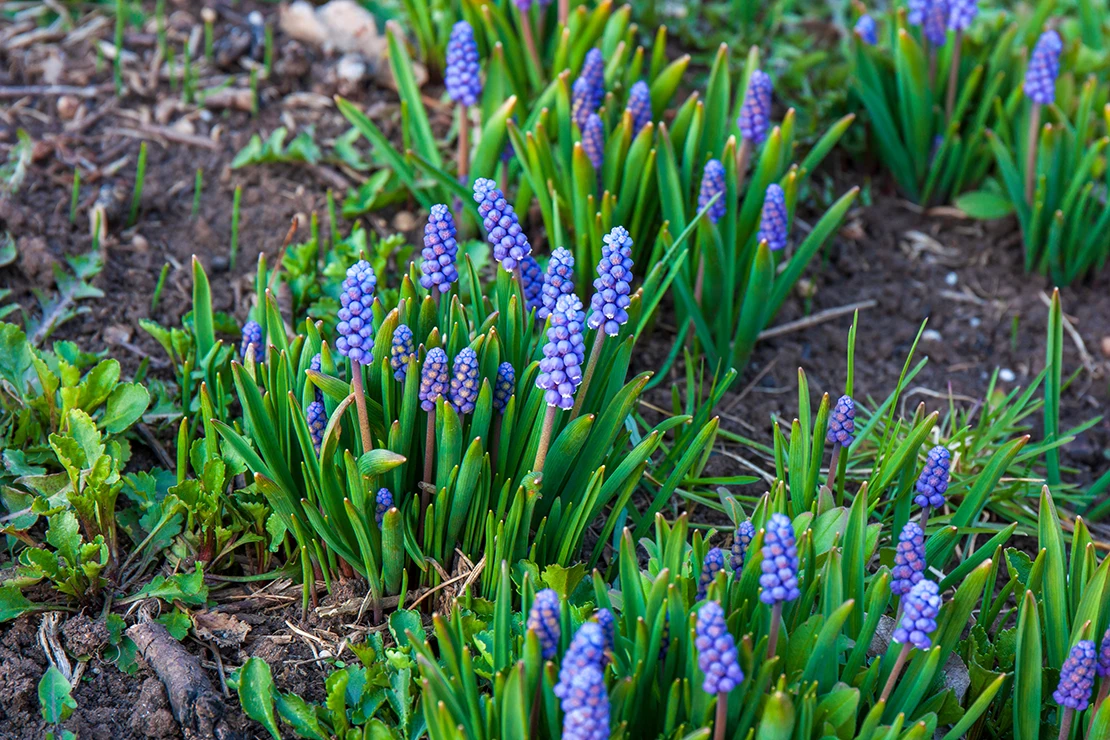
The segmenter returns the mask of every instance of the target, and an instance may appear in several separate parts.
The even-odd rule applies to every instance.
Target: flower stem
[[[591,352],[582,382],[577,391],[577,396],[569,420],[574,420],[579,415],[592,379],[599,361],[604,341],[607,336],[603,330],[599,328],[596,334]]]
[[[767,651],[767,658],[769,659],[775,656],[777,647],[779,628],[782,612],[782,601],[774,603],[771,613],[771,622],[769,630],[769,635]]]
[[[544,465],[552,435],[557,407],[549,404],[544,418],[541,436],[533,469],[535,473],[542,474]]]
[[[716,716],[714,726],[714,740],[724,740],[726,731],[728,702],[728,692],[719,692],[717,696]]]
[[[948,84],[946,94],[946,119],[951,122],[955,101],[957,85],[958,85],[961,50],[963,34],[962,30],[957,30],[955,33],[953,52],[950,65]]]
[[[912,647],[911,643],[904,643],[897,658],[894,666],[883,689],[879,700],[883,702],[887,701],[902,670]]]
[[[1030,116],[1025,168],[1025,195],[1027,203],[1032,205],[1035,191],[1037,152],[1039,137],[1041,110],[1041,104],[1033,103]]]
[[[737,184],[736,189],[738,194],[739,193],[745,180],[746,172],[751,155],[752,145],[751,141],[744,137],[737,152]]]
[[[457,166],[459,179],[469,182],[470,139],[468,110],[466,106],[459,104],[458,145]]]
[[[425,483],[421,487],[421,508],[419,514],[419,525],[423,525],[425,514],[430,502],[430,491],[434,488],[433,473],[435,450],[435,408],[427,413],[425,460],[423,482]]]
[[[828,471],[828,475],[827,486],[831,491],[835,491],[838,464],[841,447],[838,443],[834,443]]]
[[[1102,704],[1110,693],[1110,676],[1101,678],[1099,691],[1096,699],[1092,706],[1090,722],[1088,729],[1088,735],[1090,735],[1090,728],[1093,724],[1095,715]]]
[[[534,62],[537,68],[542,70],[542,67],[532,31],[529,11],[521,11],[520,13],[522,34],[526,47],[531,58]]]
[[[559,24],[565,27],[567,24],[569,16],[569,0],[559,0],[558,5],[558,20]]]
[[[1071,708],[1065,708],[1061,720],[1059,740],[1068,740],[1071,732],[1071,728],[1074,716],[1074,710]]]
[[[926,527],[928,519],[929,509],[930,507],[926,506],[922,507],[920,519],[920,528],[924,534]]]
[[[360,363],[351,361],[352,384],[359,421],[362,445],[364,453],[371,451],[373,446],[362,375],[362,367]]]

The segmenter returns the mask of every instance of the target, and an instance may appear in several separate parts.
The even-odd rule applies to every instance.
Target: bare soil
[[[99,197],[108,204],[109,236],[102,244],[103,270],[93,283],[106,297],[81,303],[88,311],[61,326],[54,339],[74,339],[85,350],[110,352],[124,363],[125,375],[149,357],[154,377],[170,377],[161,349],[137,324],[141,317],[176,326],[191,304],[191,255],[199,256],[211,277],[215,309],[244,319],[258,253],[275,255],[292,220],[317,212],[327,230],[325,191],[358,184],[358,174],[332,163],[317,167],[263,166],[232,171],[229,164],[253,133],[265,137],[280,124],[294,134],[311,124],[322,147],[348,127],[333,106],[305,108],[288,95],[310,91],[326,102],[337,91],[366,107],[388,135],[398,136],[400,114],[395,93],[372,76],[353,88],[335,77],[336,60],[276,35],[277,61],[289,61],[285,74],[262,84],[262,111],[175,109],[166,80],[150,91],[132,85],[121,100],[112,95],[110,64],[98,70],[94,51],[86,40],[67,46],[64,36],[17,49],[7,47],[9,29],[0,24],[0,91],[20,85],[101,85],[102,93],[77,100],[78,115],[63,121],[57,95],[6,96],[0,114],[0,161],[5,160],[21,127],[36,141],[34,160],[18,195],[0,202],[0,228],[16,237],[20,259],[0,271],[0,283],[29,311],[35,311],[32,289],[52,290],[52,265],[92,249],[88,214]],[[884,180],[873,184],[873,204],[858,208],[809,274],[812,298],[792,297],[775,323],[783,324],[823,310],[861,301],[876,302],[862,312],[856,352],[856,396],[883,398],[894,385],[922,320],[931,332],[918,349],[931,360],[905,399],[941,410],[951,398],[968,405],[983,399],[992,370],[1004,368],[1003,389],[1028,383],[1044,365],[1047,281],[1021,270],[1020,239],[1012,220],[986,224],[916,209],[900,201]],[[797,367],[804,367],[813,393],[839,396],[845,380],[848,315],[762,342],[740,381],[721,406],[722,428],[769,443],[772,418],[796,413]],[[94,656],[74,694],[79,709],[65,725],[84,739],[180,738],[161,683],[146,666],[127,676],[106,660]],[[1064,307],[1085,349],[1066,335],[1065,372],[1086,366],[1064,395],[1062,415],[1069,426],[1109,410],[1110,272],[1062,291]],[[241,648],[220,651],[226,671],[255,654],[270,661],[278,688],[320,701],[328,663],[313,652],[313,643],[288,627],[327,631],[329,626],[302,621],[299,606],[279,599],[254,610],[251,631]],[[37,701],[37,684],[48,663],[36,637],[41,616],[32,615],[0,627],[0,740],[40,739],[45,731]],[[1104,420],[1063,451],[1078,483],[1091,482],[1110,465],[1110,420]],[[93,652],[104,640],[96,615],[75,615],[63,633],[73,653]],[[147,172],[137,226],[125,226],[140,143],[148,140]],[[415,205],[403,204],[386,217],[366,217],[365,225],[384,234],[413,230]],[[220,10],[218,37],[256,8],[274,25],[275,6],[244,2]],[[644,367],[659,367],[673,341],[663,317],[661,329],[637,355]],[[243,187],[238,265],[230,270],[231,203],[236,186]],[[200,3],[178,3],[171,32],[183,37],[195,25]],[[220,674],[211,648],[188,638],[185,646],[200,658],[217,686]],[[124,45],[149,60],[155,44],[147,30],[129,34]],[[80,167],[83,182],[76,225],[68,221],[73,168]],[[233,724],[247,737],[263,737],[261,729],[243,716],[232,696]],[[860,179],[858,163],[845,162],[835,176],[840,191]],[[711,470],[724,476],[746,472],[727,455],[716,455]],[[202,167],[205,184],[197,217],[191,215],[194,173]],[[150,303],[162,266],[171,265],[159,308],[151,313]],[[669,391],[658,388],[650,400],[669,406]],[[98,37],[110,40],[110,24]],[[447,118],[433,122],[444,132]]]

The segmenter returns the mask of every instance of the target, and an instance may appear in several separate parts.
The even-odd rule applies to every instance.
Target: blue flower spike
[[[306,410],[306,421],[316,453],[319,455],[324,433],[328,419],[325,407],[322,401],[314,400],[308,406]]]
[[[551,589],[544,589],[536,594],[526,622],[526,629],[536,634],[541,648],[542,657],[546,660],[554,658],[557,653],[560,635],[560,622],[561,606],[558,593]]]
[[[769,76],[761,70],[755,70],[750,77],[744,100],[737,123],[744,142],[750,142],[749,146],[756,147],[762,144],[766,138],[770,125],[771,104],[773,85]]]
[[[448,95],[453,101],[467,107],[477,105],[483,89],[479,59],[479,54],[472,27],[465,21],[458,21],[453,27],[448,42],[446,53],[446,69],[444,79]]]
[[[724,568],[725,562],[724,555],[720,548],[713,547],[705,555],[699,577],[698,589],[696,596],[696,601],[704,600],[707,596],[709,586],[713,583],[717,573],[721,572]]]
[[[241,332],[241,341],[239,349],[240,356],[245,359],[249,351],[253,350],[254,358],[256,362],[261,362],[264,358],[262,339],[262,327],[257,321],[249,320],[243,326]]]
[[[605,638],[604,631],[598,623],[587,621],[579,627],[562,659],[559,675],[559,680],[554,689],[555,696],[564,702],[571,693],[571,686],[574,676],[589,666],[602,670],[605,664]]]
[[[1094,642],[1090,640],[1079,640],[1071,650],[1069,656],[1061,666],[1059,681],[1056,689],[1053,693],[1053,698],[1064,710],[1061,714],[1061,727],[1059,737],[1065,739],[1070,737],[1071,726],[1076,712],[1082,712],[1089,706],[1093,690],[1096,675],[1099,669],[1098,652]]]
[[[633,137],[652,121],[652,106],[649,86],[645,81],[640,80],[633,84],[629,92],[628,101],[626,109],[631,115]]]
[[[448,292],[459,277],[456,265],[458,253],[458,245],[456,239],[457,229],[450,209],[445,204],[436,204],[431,207],[424,231],[420,283],[426,289],[438,300],[440,294]]]
[[[737,687],[745,678],[738,662],[738,651],[733,637],[727,628],[724,610],[717,601],[709,601],[699,609],[695,626],[695,645],[698,655],[698,666],[704,676],[702,687],[703,691],[716,697],[715,733],[717,738],[724,738],[727,719],[728,693]]]
[[[760,584],[760,600],[772,607],[772,613],[767,656],[775,656],[780,621],[784,602],[795,601],[800,595],[797,578],[799,563],[793,525],[789,517],[777,512],[771,515],[764,528]]]
[[[479,390],[479,373],[478,358],[475,350],[469,347],[464,347],[458,354],[455,359],[448,392],[448,399],[451,405],[461,417],[474,411]]]
[[[393,371],[394,378],[399,381],[403,381],[406,377],[409,360],[415,356],[414,338],[411,330],[407,325],[401,324],[394,330],[391,342],[390,355],[390,366]]]
[[[895,554],[895,563],[892,573],[891,592],[898,595],[908,594],[916,584],[925,578],[926,563],[925,558],[925,543],[924,534],[920,526],[914,522],[907,522],[899,536]]]
[[[508,403],[514,392],[515,386],[515,371],[511,363],[504,362],[499,366],[494,387],[494,406],[498,414],[504,414]]]
[[[717,224],[727,213],[727,204],[725,200],[726,185],[725,180],[725,169],[720,160],[710,158],[705,167],[699,189],[698,204],[698,211],[705,209],[708,204],[713,201],[707,213],[710,223]],[[717,201],[712,199],[719,195]]]
[[[372,307],[376,285],[376,275],[370,264],[364,260],[360,260],[347,270],[340,297],[341,307],[339,311],[337,329],[339,336],[336,346],[341,355],[349,358],[353,364],[362,365],[371,364],[374,336]]]
[[[735,532],[731,550],[730,564],[734,578],[739,578],[746,559],[748,550],[755,535],[755,529],[750,519],[748,519],[738,525]]]
[[[875,46],[878,42],[877,27],[876,22],[872,16],[868,14],[863,14],[857,21],[853,29],[856,36],[864,43],[871,46]]]
[[[552,313],[559,297],[574,292],[574,269],[575,261],[572,253],[565,248],[559,247],[553,251],[545,272],[541,292],[541,305],[537,311],[537,317],[542,320],[546,319]]]
[[[385,514],[394,506],[394,499],[392,494],[389,489],[383,487],[378,490],[375,496],[375,520],[379,528],[381,528]]]
[[[784,190],[777,184],[773,183],[767,187],[761,215],[761,220],[757,238],[758,242],[766,241],[771,251],[780,251],[786,247],[788,232],[788,216]]]
[[[892,641],[903,645],[901,650],[880,696],[880,701],[886,701],[891,693],[911,650],[915,648],[922,651],[929,650],[933,645],[930,636],[937,628],[936,619],[940,611],[941,601],[938,585],[931,580],[923,579],[915,584],[907,595],[902,599],[900,620],[892,636]]]
[[[531,254],[531,246],[519,222],[518,216],[494,181],[486,178],[478,178],[474,185],[474,199],[478,206],[478,212],[483,221],[483,226],[487,233],[487,237],[493,248],[494,259],[507,271],[515,272],[525,257]]]

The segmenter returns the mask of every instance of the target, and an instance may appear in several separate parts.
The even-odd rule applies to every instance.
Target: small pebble
[[[57,112],[60,119],[67,121],[73,119],[79,106],[79,101],[75,96],[69,95],[62,95],[57,102]]]
[[[999,372],[999,379],[1004,382],[1009,383],[1016,381],[1016,376],[1014,372],[1007,368],[1002,368]]]
[[[922,334],[922,340],[930,342],[942,342],[942,336],[939,331],[932,329],[926,329]]]
[[[136,234],[132,237],[131,246],[138,252],[145,252],[149,250],[149,243],[147,239],[140,234]]]
[[[1104,336],[1101,340],[1101,351],[1104,356],[1110,359],[1110,336]]]
[[[396,230],[403,232],[408,232],[416,228],[417,223],[413,213],[406,211],[400,211],[394,216],[393,225]]]
[[[226,272],[229,268],[229,260],[227,256],[223,255],[214,255],[211,260],[211,267],[214,272]]]
[[[969,319],[969,323],[972,328],[976,328],[980,326],[982,320],[978,317],[972,317]]]
[[[945,278],[945,282],[948,286],[953,287],[957,284],[958,280],[958,276],[956,272],[949,272]]]

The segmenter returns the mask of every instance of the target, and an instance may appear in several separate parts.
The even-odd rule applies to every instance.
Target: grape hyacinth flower
[[[574,293],[558,297],[555,308],[550,317],[550,327],[547,332],[548,341],[543,348],[544,358],[540,363],[540,373],[536,382],[538,388],[546,391],[545,400],[550,408],[570,409],[573,405],[575,392],[582,381],[581,366],[584,359],[584,345],[583,332],[585,317],[580,301]]]
[[[1058,704],[1067,709],[1081,712],[1087,708],[1090,700],[1097,669],[1097,653],[1095,643],[1090,640],[1079,640],[1071,650],[1060,670],[1060,676],[1057,688],[1053,693],[1053,698]]]
[[[537,317],[542,320],[547,318],[551,313],[559,297],[565,295],[573,293],[574,261],[573,254],[565,248],[560,247],[554,250],[548,263],[542,286],[541,305],[537,312]]]
[[[516,213],[494,181],[484,178],[478,178],[474,185],[474,199],[478,206],[478,212],[488,236],[488,240],[493,246],[493,257],[506,270],[512,272],[517,270],[522,260],[531,253],[531,246],[521,227]]]
[[[1097,670],[1099,676],[1103,678],[1110,677],[1110,629],[1107,629],[1104,635],[1100,645]]]
[[[829,443],[839,447],[847,447],[854,441],[855,427],[854,423],[855,413],[854,400],[848,395],[843,395],[837,401],[829,417],[828,428],[826,438]]]
[[[511,363],[507,362],[503,362],[499,366],[493,392],[493,401],[495,409],[499,414],[504,414],[510,398],[513,395],[515,386],[515,372]]]
[[[327,421],[327,414],[324,404],[318,400],[314,400],[308,406],[306,410],[306,421],[316,453],[319,454]]]
[[[573,675],[567,695],[562,704],[565,715],[562,736],[562,740],[607,740],[610,736],[610,708],[602,671],[597,667],[590,665]]]
[[[908,594],[916,584],[924,579],[926,566],[924,533],[919,525],[913,522],[908,522],[900,533],[895,554],[895,563],[892,574],[891,592],[900,595]]]
[[[1032,53],[1026,72],[1024,87],[1025,93],[1036,104],[1047,105],[1055,102],[1055,85],[1059,70],[1059,59],[1063,46],[1057,30],[1047,30],[1041,35]]]
[[[770,251],[780,251],[787,245],[788,217],[784,191],[778,184],[772,183],[766,190],[762,211],[761,221],[757,237],[758,242],[767,241]]]
[[[878,43],[877,29],[877,25],[873,17],[868,14],[863,14],[857,21],[854,27],[854,33],[866,44],[873,46]]]
[[[394,501],[393,496],[389,489],[383,487],[378,490],[375,496],[375,520],[380,529],[382,525],[384,516],[394,505]]]
[[[1033,104],[1030,114],[1025,166],[1025,191],[1026,201],[1031,204],[1035,193],[1034,188],[1036,177],[1037,150],[1039,142],[1041,106],[1052,104],[1055,100],[1055,88],[1059,70],[1059,58],[1063,47],[1061,38],[1055,30],[1048,30],[1041,34],[1031,56],[1026,72],[1024,83],[1024,91]]]
[[[482,85],[479,60],[479,54],[472,27],[465,21],[459,21],[453,25],[446,51],[446,69],[444,79],[448,96],[455,102],[467,107],[476,105],[482,92]]]
[[[917,493],[914,500],[916,504],[925,509],[929,507],[938,508],[944,505],[946,501],[945,495],[949,484],[950,464],[950,452],[946,447],[938,445],[932,448],[928,454],[924,468],[919,476],[915,486]]]
[[[761,70],[755,70],[750,78],[741,110],[737,123],[745,142],[751,142],[751,146],[759,146],[766,138],[770,124],[771,102],[773,87],[770,77]]]
[[[605,135],[603,122],[597,113],[591,113],[586,120],[585,124],[582,128],[582,146],[596,173],[600,176],[604,158]]]
[[[529,254],[521,261],[521,274],[525,304],[525,311],[530,312],[534,310],[538,311],[542,304],[541,296],[543,284],[543,274],[539,265],[533,256]]]
[[[928,635],[937,629],[936,620],[941,604],[937,583],[927,579],[923,579],[914,585],[903,601],[901,620],[892,637],[893,641],[922,650],[929,650],[933,643]]]
[[[249,320],[243,326],[241,332],[241,341],[239,351],[241,357],[246,358],[249,350],[253,349],[256,361],[261,361],[263,357],[262,334],[262,327],[257,321]]]
[[[557,652],[560,635],[560,620],[561,606],[558,594],[553,589],[544,589],[536,594],[526,622],[526,629],[535,633],[541,647],[541,655],[546,661],[554,658]]]
[[[700,601],[706,598],[709,586],[714,581],[716,574],[724,569],[724,556],[722,551],[718,548],[714,547],[707,552],[704,558],[701,571],[699,575],[699,582],[696,597],[696,601]]]
[[[605,639],[605,660],[602,665],[608,662],[608,657],[612,654],[614,647],[616,626],[614,614],[607,608],[600,608],[593,617],[601,628]]]
[[[316,372],[322,372],[322,357],[321,353],[316,353],[310,361],[309,370]],[[322,403],[323,401],[323,395],[321,390],[317,386],[314,393],[315,400]]]
[[[967,29],[975,19],[979,11],[978,0],[949,0],[948,28],[959,33]]]
[[[652,105],[649,86],[645,81],[639,80],[630,87],[626,110],[630,113],[632,121],[632,133],[634,137],[652,120]]]
[[[731,549],[731,556],[730,563],[734,577],[739,578],[750,545],[755,535],[755,529],[750,519],[748,519],[738,525],[734,534],[734,538]]]
[[[390,364],[395,379],[401,381],[405,380],[409,359],[415,356],[415,351],[412,331],[406,324],[400,324],[394,331],[392,338],[390,354]]]
[[[474,411],[479,388],[479,374],[478,359],[475,350],[469,347],[465,347],[456,355],[448,393],[448,399],[453,408],[460,416],[468,414]]]
[[[605,637],[601,626],[594,622],[585,622],[579,627],[562,659],[558,682],[553,690],[557,698],[564,700],[570,695],[572,678],[588,666],[601,670],[604,665]]]
[[[799,565],[793,525],[788,517],[780,513],[773,513],[766,525],[762,553],[763,557],[760,584],[762,588],[760,598],[765,604],[778,605],[785,601],[793,601],[799,597],[800,591],[798,587],[797,574]]]
[[[724,610],[717,601],[709,601],[699,609],[695,626],[695,645],[698,655],[698,666],[704,676],[702,688],[707,694],[716,696],[715,740],[724,739],[727,720],[727,695],[745,679],[738,662],[738,653],[733,636],[727,629]]]
[[[629,296],[633,262],[631,256],[632,240],[627,230],[621,226],[616,226],[603,239],[602,257],[597,266],[598,277],[593,281],[595,291],[591,299],[591,313],[588,321],[590,329],[598,329],[610,336],[616,336],[620,331],[620,327],[628,321],[627,308],[630,302]]]
[[[902,600],[900,621],[893,633],[892,641],[903,645],[880,696],[880,701],[887,701],[912,648],[916,648],[923,651],[932,648],[932,642],[929,635],[937,629],[936,618],[940,612],[941,600],[937,584],[931,580],[923,579],[914,585],[908,594]]]
[[[425,412],[434,412],[437,401],[447,393],[449,387],[448,370],[448,357],[442,348],[435,347],[428,351],[422,368],[420,381],[419,396],[421,407]]]
[[[923,26],[923,33],[929,43],[936,47],[944,46],[947,40],[948,21],[949,15],[948,0],[931,0],[926,11]]]
[[[763,542],[760,584],[761,588],[760,597],[761,601],[772,606],[772,612],[767,655],[774,656],[776,648],[783,603],[797,599],[800,594],[797,577],[799,565],[793,525],[790,518],[780,513],[773,513],[765,525]]]
[[[710,158],[704,169],[699,191],[698,202],[698,211],[703,210],[715,196],[721,195],[709,208],[707,215],[711,223],[716,224],[724,217],[727,211],[727,205],[725,201],[726,186],[725,181],[725,169],[720,160]]]
[[[438,299],[440,293],[446,293],[458,279],[456,264],[458,249],[456,238],[457,229],[450,209],[445,204],[436,204],[431,207],[424,231],[424,246],[421,252],[422,256],[420,284],[432,293],[434,298]]]
[[[908,0],[908,7],[907,20],[911,25],[920,26],[924,23],[926,14],[930,6],[931,0]]]
[[[340,336],[335,344],[339,352],[356,364],[371,364],[374,341],[373,316],[371,308],[376,287],[376,276],[369,262],[362,259],[347,269],[340,299],[341,305],[339,312],[337,330]]]
[[[597,111],[605,97],[605,61],[600,48],[594,47],[587,52],[580,73],[580,77],[586,80],[590,86],[590,111]]]
[[[572,120],[581,130],[585,126],[587,119],[594,111],[591,107],[592,93],[589,81],[583,77],[578,77],[572,86],[571,97]]]

